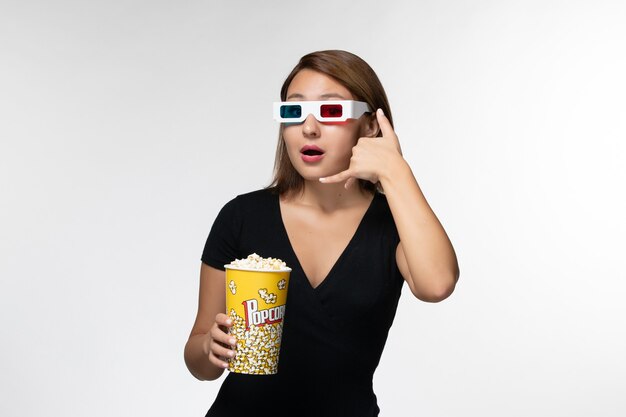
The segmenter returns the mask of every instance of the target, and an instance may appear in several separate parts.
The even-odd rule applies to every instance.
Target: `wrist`
[[[398,157],[390,160],[386,165],[385,169],[380,173],[378,178],[381,185],[385,190],[390,185],[399,181],[401,182],[405,180],[405,178],[412,178],[413,174],[410,167],[404,158],[400,155],[396,156]]]

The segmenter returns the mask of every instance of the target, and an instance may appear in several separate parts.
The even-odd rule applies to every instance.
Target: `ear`
[[[375,137],[379,134],[380,128],[375,113],[368,113],[370,114],[365,114],[361,125],[361,129],[360,136],[363,137]]]

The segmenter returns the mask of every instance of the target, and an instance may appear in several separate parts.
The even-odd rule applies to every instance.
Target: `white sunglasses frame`
[[[302,123],[311,113],[319,122],[343,122],[349,119],[357,119],[366,113],[371,112],[370,108],[365,102],[350,100],[330,100],[326,101],[299,101],[273,102],[273,117],[275,121],[282,123]],[[343,108],[342,117],[322,117],[320,111],[322,105],[331,105],[333,104],[341,104]],[[280,111],[282,105],[300,105],[302,110],[300,118],[281,118]]]

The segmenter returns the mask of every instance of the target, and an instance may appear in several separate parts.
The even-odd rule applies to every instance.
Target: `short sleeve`
[[[204,263],[217,269],[224,270],[224,265],[229,263],[236,259],[238,254],[239,238],[241,227],[241,220],[238,208],[238,200],[235,198],[225,205],[220,211],[213,224],[204,247],[201,259]]]

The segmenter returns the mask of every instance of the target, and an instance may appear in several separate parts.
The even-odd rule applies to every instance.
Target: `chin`
[[[304,181],[319,181],[319,178],[324,176],[325,175],[308,173],[299,172]]]

